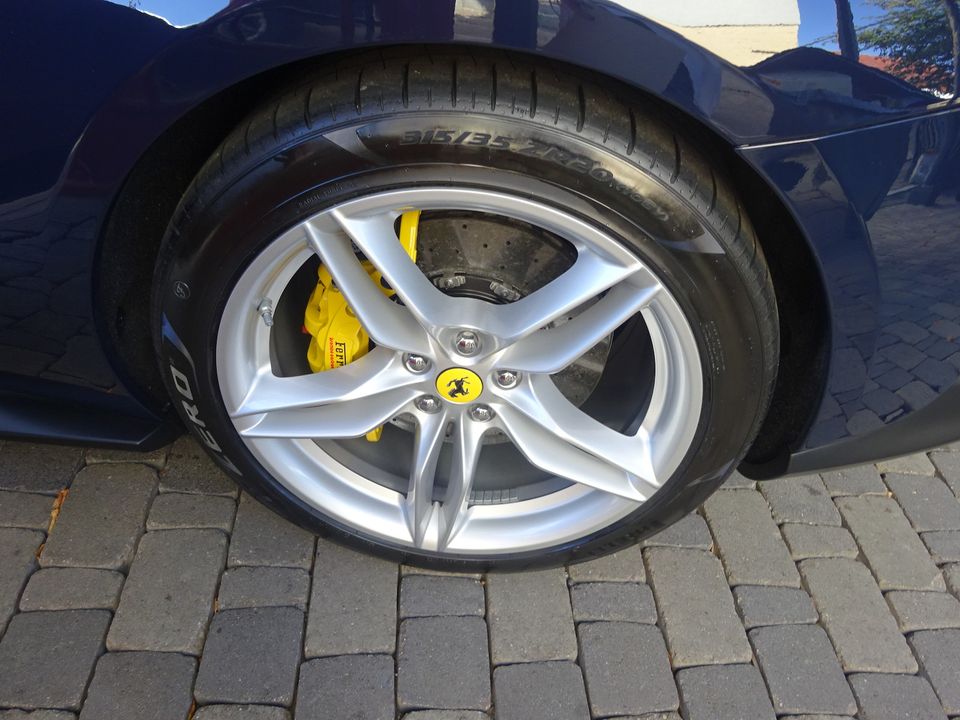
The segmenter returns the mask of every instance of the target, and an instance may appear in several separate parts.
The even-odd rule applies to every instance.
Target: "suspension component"
[[[318,269],[318,282],[308,301],[304,318],[304,326],[311,339],[307,353],[307,359],[312,372],[321,372],[342,367],[365,355],[370,350],[370,338],[360,321],[353,312],[325,265],[321,263]],[[417,238],[420,210],[413,210],[402,213],[399,231],[399,239],[404,249],[415,263],[417,258]],[[368,261],[363,261],[362,266],[372,280],[390,299],[396,295],[395,291],[387,285],[379,271]],[[372,443],[378,441],[382,433],[382,426],[368,432],[365,438]]]

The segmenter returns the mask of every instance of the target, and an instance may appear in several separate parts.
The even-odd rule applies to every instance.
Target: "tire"
[[[450,51],[354,57],[322,76],[291,87],[257,109],[229,135],[193,181],[169,225],[157,263],[153,307],[156,347],[168,390],[188,429],[243,488],[265,505],[320,535],[391,559],[449,569],[522,568],[580,561],[613,552],[660,530],[696,507],[739,464],[765,416],[777,370],[779,338],[775,292],[756,234],[721,169],[661,118],[653,103],[616,84],[570,76],[548,66],[495,54]],[[333,253],[327,234],[311,242],[307,229],[366,207],[407,197],[437,202],[477,197],[483,212],[463,210],[465,238],[450,239],[459,210],[425,212],[420,228],[423,263],[463,246],[465,288],[490,272],[521,274],[543,255],[551,264],[622,253],[649,270],[658,300],[603,338],[607,352],[583,398],[558,380],[548,387],[538,375],[520,379],[546,396],[555,388],[597,422],[635,428],[657,412],[673,436],[651,421],[649,456],[655,482],[627,473],[629,488],[646,488],[643,501],[625,507],[623,499],[580,484],[609,476],[585,472],[572,483],[556,469],[569,454],[552,435],[543,443],[559,452],[521,449],[508,430],[489,431],[473,444],[485,457],[475,476],[496,489],[462,496],[456,513],[456,478],[470,442],[456,434],[472,432],[466,413],[441,402],[443,415],[462,419],[440,430],[440,458],[454,455],[445,483],[437,479],[410,527],[411,543],[387,534],[392,520],[352,521],[350,498],[375,495],[402,476],[403,454],[362,440],[307,441],[243,436],[309,417],[348,423],[357,404],[298,411],[237,418],[236,387],[246,393],[252,357],[243,338],[267,338],[273,372],[286,363],[303,375],[301,342],[291,333],[317,276],[295,264],[282,296],[272,298],[273,326],[257,313],[259,298],[243,295],[281,253],[281,240]],[[567,533],[525,536],[523,528],[540,528],[520,500],[540,497],[545,506],[554,503]],[[427,416],[409,405],[388,424],[383,438],[423,437]],[[489,252],[505,257],[510,236],[527,253],[490,268],[465,256],[479,251],[480,234],[501,243]],[[554,216],[601,243],[588,249],[543,235]],[[497,538],[478,534],[470,547],[455,545],[469,509],[469,523],[497,514]],[[527,421],[510,406],[493,403],[498,428]],[[573,464],[607,462],[571,438]],[[512,203],[529,208],[536,221],[495,215]],[[493,386],[492,374],[482,381],[498,403],[509,394]],[[405,301],[386,310],[417,313],[417,303]],[[414,503],[414,493],[400,490],[393,503]],[[529,288],[509,291],[523,300],[537,289],[533,279]],[[608,309],[615,286],[596,300]],[[578,343],[587,322],[571,326]],[[540,425],[524,436],[543,438]],[[497,318],[511,317],[488,302]]]

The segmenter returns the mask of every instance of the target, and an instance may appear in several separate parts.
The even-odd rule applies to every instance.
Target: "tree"
[[[957,0],[870,0],[885,14],[879,21],[861,30],[859,37],[861,48],[870,48],[892,61],[892,73],[921,88],[947,94],[957,94],[956,62],[960,49]]]

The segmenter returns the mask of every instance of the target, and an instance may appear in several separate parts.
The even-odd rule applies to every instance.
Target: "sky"
[[[836,6],[834,0],[799,0],[801,23],[799,33],[800,45],[806,45],[827,35],[835,35],[837,30],[836,19]],[[851,4],[854,15],[855,24],[858,28],[870,23],[879,13],[876,5],[867,0],[852,0]],[[835,40],[817,44],[819,46],[835,49],[837,45]]]

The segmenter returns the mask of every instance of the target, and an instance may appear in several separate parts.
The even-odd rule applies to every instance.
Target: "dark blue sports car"
[[[464,0],[8,0],[1,6],[2,130],[0,134],[0,436],[151,449],[187,428],[226,471],[262,502],[309,528],[378,553],[434,565],[516,567],[574,561],[606,553],[658,530],[694,508],[734,470],[761,479],[904,454],[960,438],[960,6],[952,0]]]

